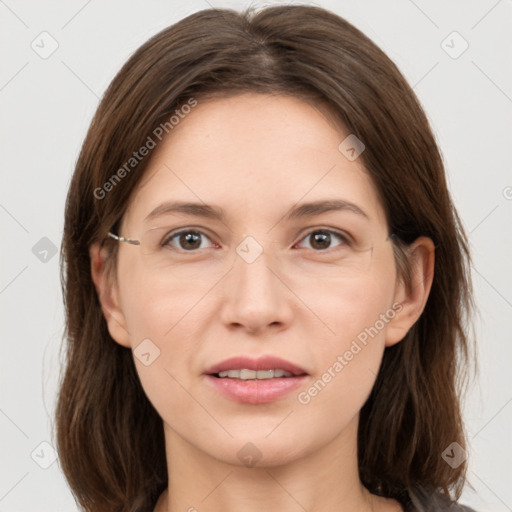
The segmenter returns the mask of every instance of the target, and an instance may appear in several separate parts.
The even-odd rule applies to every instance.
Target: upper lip
[[[205,373],[211,375],[216,374],[222,371],[237,369],[245,369],[258,371],[258,370],[281,369],[291,373],[294,375],[304,375],[308,373],[305,370],[298,366],[288,361],[278,357],[272,356],[264,356],[257,358],[252,358],[244,356],[237,356],[225,360],[214,365],[207,369]]]

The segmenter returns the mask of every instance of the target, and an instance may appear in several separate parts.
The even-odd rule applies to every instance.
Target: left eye
[[[208,244],[204,241],[208,241],[213,244],[210,238],[200,231],[190,230],[185,230],[170,235],[163,241],[162,245],[166,246],[170,245],[175,248],[190,252],[195,250],[207,248]],[[333,242],[338,241],[338,245],[348,244],[347,237],[331,230],[322,230],[313,231],[307,234],[297,245],[304,248],[303,242],[310,240],[309,248],[318,251],[324,251],[333,247]]]
[[[338,245],[348,244],[346,237],[336,232],[329,230],[316,230],[311,232],[307,235],[301,240],[298,245],[301,246],[300,244],[305,241],[309,240],[311,241],[309,247],[307,247],[317,251],[321,251],[326,250],[332,248],[332,244],[333,240],[337,240],[340,242]]]

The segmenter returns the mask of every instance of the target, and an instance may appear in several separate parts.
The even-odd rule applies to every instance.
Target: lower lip
[[[308,375],[293,377],[267,379],[257,380],[258,379],[245,380],[229,378],[220,378],[210,375],[206,375],[207,381],[218,391],[225,396],[235,401],[244,403],[257,404],[270,403],[280,398],[301,386],[304,382]]]

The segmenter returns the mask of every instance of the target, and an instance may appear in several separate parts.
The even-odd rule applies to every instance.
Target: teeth
[[[253,379],[264,380],[275,378],[286,377],[291,377],[294,375],[292,373],[279,369],[260,370],[256,371],[247,369],[239,369],[241,370],[231,369],[233,370],[222,371],[218,373],[219,377],[236,378],[242,380],[249,380]]]

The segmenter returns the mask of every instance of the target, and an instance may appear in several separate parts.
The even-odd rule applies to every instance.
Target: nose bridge
[[[253,236],[246,236],[236,248],[236,256],[226,286],[226,320],[230,323],[242,324],[254,330],[274,322],[283,322],[287,319],[286,311],[288,310],[286,294],[286,289],[276,275],[275,254],[271,247],[271,242],[267,236],[265,247]]]
[[[275,258],[269,239],[263,240],[260,236],[261,244],[253,235],[248,235],[240,242],[236,248],[236,256],[234,261],[233,278],[236,283],[236,288],[250,287],[244,291],[250,291],[252,296],[255,297],[263,292],[268,299],[272,295],[269,287],[274,287],[275,276],[270,269]]]

